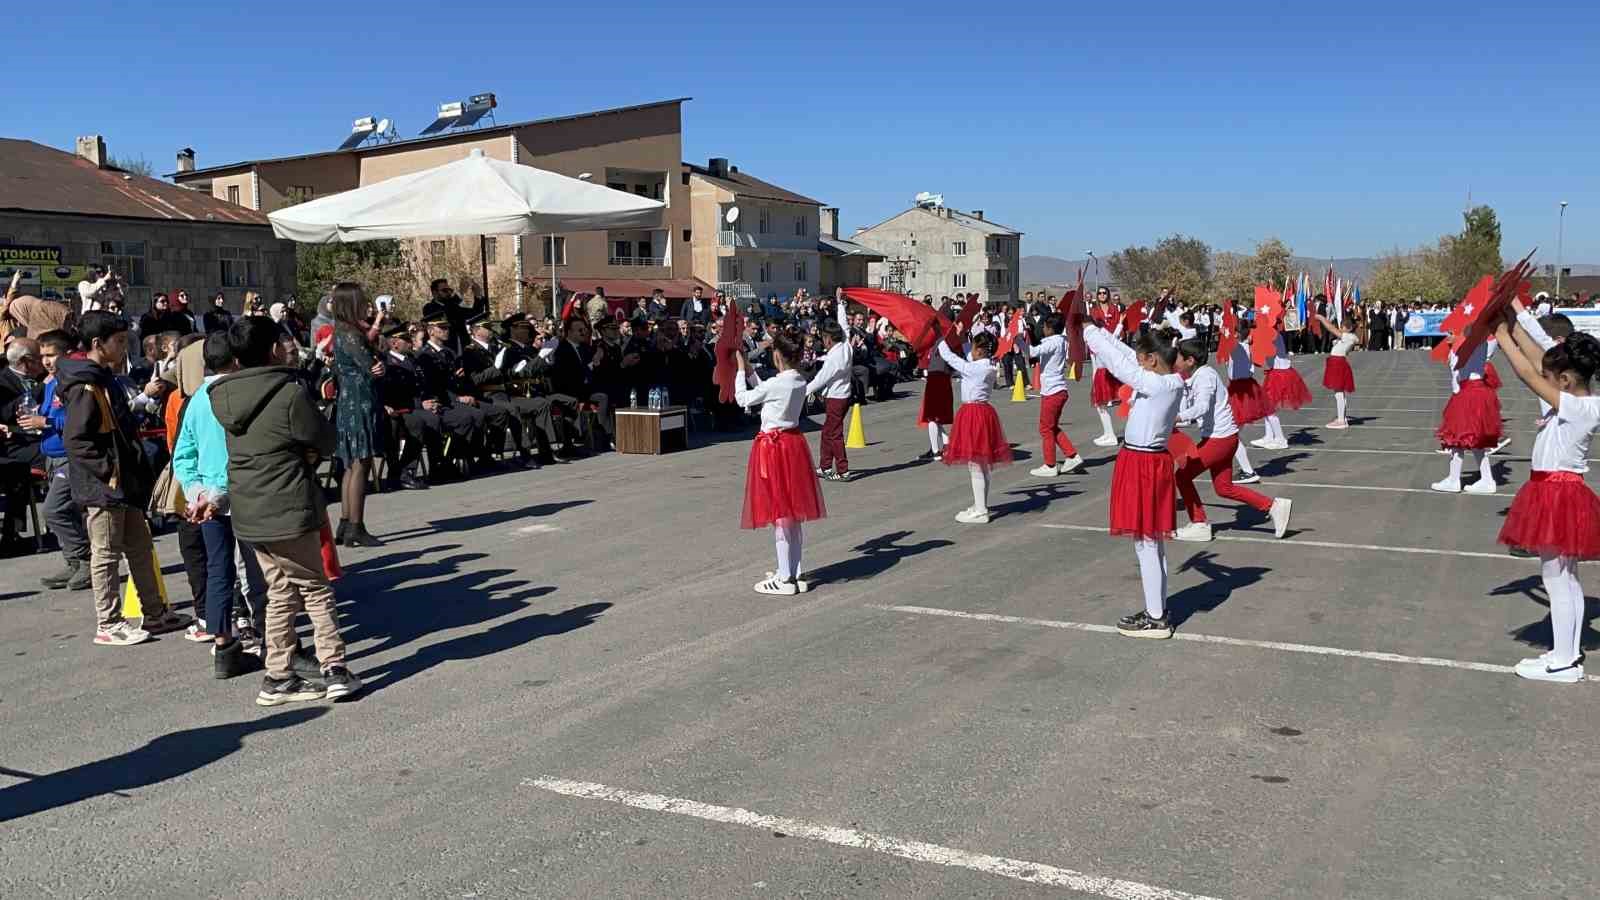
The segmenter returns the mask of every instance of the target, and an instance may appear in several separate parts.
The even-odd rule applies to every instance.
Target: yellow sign
[[[77,283],[87,277],[87,265],[65,265],[61,248],[55,247],[18,245],[0,245],[0,284],[8,285],[14,273],[21,272],[19,291],[48,299],[69,300],[77,297]]]

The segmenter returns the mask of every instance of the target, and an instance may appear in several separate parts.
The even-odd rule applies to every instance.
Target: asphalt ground
[[[1319,356],[1299,359],[1315,408],[1285,415],[1288,451],[1252,451],[1267,493],[1296,501],[1290,537],[1277,542],[1262,518],[1228,505],[1209,505],[1216,542],[1168,545],[1177,641],[1132,641],[1106,630],[1141,603],[1131,547],[1103,533],[1113,451],[1096,448],[1086,381],[1074,387],[1065,424],[1091,463],[1085,474],[1038,480],[1037,401],[995,400],[1020,461],[995,475],[989,526],[959,526],[952,517],[971,501],[965,471],[913,460],[926,446],[913,395],[864,408],[869,447],[849,454],[857,482],[825,485],[830,518],[806,527],[807,595],[771,598],[750,590],[771,566],[771,535],[737,528],[748,440],[729,440],[657,459],[615,455],[371,500],[368,520],[387,546],[343,553],[348,575],[338,588],[352,667],[368,686],[355,702],[257,709],[257,676],[215,682],[205,649],[171,635],[136,648],[94,647],[90,598],[36,587],[57,558],[5,560],[0,588],[0,890],[2,897],[1182,897],[1596,897],[1596,682],[1565,686],[1520,681],[1505,668],[1548,647],[1549,626],[1535,563],[1506,556],[1493,539],[1526,468],[1537,401],[1516,383],[1501,391],[1513,443],[1496,462],[1504,486],[1495,497],[1430,493],[1445,467],[1430,434],[1449,390],[1444,371],[1415,352],[1355,354],[1354,428],[1331,432]],[[179,558],[170,536],[158,548],[170,572]],[[182,574],[167,575],[180,607],[188,597]]]

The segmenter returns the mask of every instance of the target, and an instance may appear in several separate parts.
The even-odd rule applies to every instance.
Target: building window
[[[226,189],[226,196],[227,202],[238,205],[240,204],[240,190],[238,185],[229,185]]]
[[[992,269],[987,271],[986,276],[986,283],[991,286],[1008,286],[1010,282],[1009,271],[1002,269]]]
[[[760,283],[765,284],[772,281],[772,270],[770,260],[764,260],[760,263],[758,275]]]
[[[659,201],[664,200],[665,190],[665,182],[656,182],[653,187],[652,198]]]
[[[965,288],[968,286],[966,273],[957,273],[953,275],[953,282],[952,286],[955,288]]]
[[[958,257],[963,257],[967,255],[967,241],[954,241],[951,246],[952,248],[952,255]]]
[[[543,264],[547,266],[556,265],[566,265],[566,256],[565,237],[546,237],[543,242]]]
[[[495,237],[487,237],[483,239],[482,250],[485,263],[489,265],[493,265],[497,263],[497,242]]]
[[[796,236],[806,236],[808,232],[807,219],[803,216],[797,216],[795,219],[795,228],[794,232]]]
[[[146,254],[146,243],[142,241],[101,241],[101,263],[109,270],[119,273],[126,281],[129,286],[140,286],[147,285]]]
[[[624,183],[612,182],[608,182],[607,187],[611,189],[623,192],[627,192],[629,187]]]
[[[691,177],[689,172],[682,172],[681,175],[681,182],[683,186],[690,186],[690,177]]]
[[[684,229],[682,233],[682,239],[686,244],[692,241],[692,229]]]
[[[435,240],[430,242],[430,255],[432,262],[436,265],[441,265],[444,263],[446,254],[446,242],[443,240]]]
[[[257,248],[219,247],[217,252],[220,265],[220,282],[223,287],[249,287],[258,286],[260,282],[259,269],[260,254]]]
[[[646,197],[650,196],[648,185],[637,184],[633,186],[634,193],[637,195]]]
[[[758,232],[762,234],[770,233],[771,219],[770,211],[762,208],[759,212],[758,228]]]
[[[293,205],[308,202],[315,198],[315,191],[312,186],[298,185],[293,185],[288,188],[286,195],[286,204]]]
[[[794,280],[798,282],[804,282],[808,280],[808,268],[806,260],[796,260],[794,264]]]

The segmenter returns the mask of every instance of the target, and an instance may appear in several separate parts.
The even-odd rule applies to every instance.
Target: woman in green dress
[[[336,540],[347,546],[374,547],[382,545],[364,526],[364,509],[367,485],[374,459],[382,454],[385,434],[381,409],[376,400],[375,379],[384,375],[384,365],[375,348],[383,317],[381,311],[376,315],[360,284],[346,282],[337,285],[332,293],[334,319],[333,362],[338,391],[335,420],[338,436],[336,454],[345,467],[341,488],[341,515]]]

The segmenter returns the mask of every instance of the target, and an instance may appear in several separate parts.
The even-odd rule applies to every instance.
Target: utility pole
[[[1563,271],[1564,218],[1564,212],[1569,202],[1560,200],[1560,209],[1558,219],[1558,247],[1554,305],[1559,305],[1561,298],[1561,282]]]

